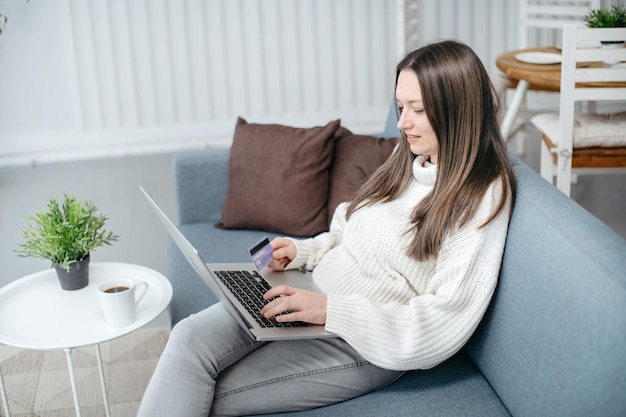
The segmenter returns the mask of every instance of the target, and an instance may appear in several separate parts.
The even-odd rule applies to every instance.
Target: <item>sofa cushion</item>
[[[386,139],[364,135],[356,135],[344,127],[340,127],[335,134],[335,148],[330,177],[330,186],[328,198],[328,212],[329,224],[337,205],[342,202],[350,200],[360,187],[382,164],[391,154],[398,141],[397,138]]]
[[[502,417],[511,415],[501,402],[487,381],[463,351],[434,368],[428,370],[408,372],[396,381],[386,387],[363,396],[329,406],[300,412],[273,414],[278,417],[323,417],[332,416],[351,417],[378,416],[382,417],[391,416],[465,417]]]
[[[237,122],[230,154],[228,190],[222,214],[221,226],[225,228],[264,230],[298,236],[311,236],[326,230],[328,224],[326,207],[328,192],[329,171],[333,150],[333,136],[340,123],[338,119],[322,127],[302,128],[273,124],[252,124],[239,117]]]
[[[222,212],[228,188],[228,172],[229,148],[211,148],[211,149],[182,152],[173,156],[173,167],[175,179],[174,187],[177,205],[178,222],[182,224],[202,222],[209,222],[213,224],[220,222]]]
[[[514,167],[518,182],[518,194],[508,232],[498,285],[488,312],[465,349],[489,381],[512,414],[518,416],[626,416],[626,337],[626,241],[522,163]]]
[[[573,148],[600,147],[622,147],[626,146],[626,112],[614,114],[584,114],[575,116],[574,127]],[[532,121],[539,130],[547,135],[555,145],[558,144],[558,139],[560,136],[559,113],[542,113],[533,117]]]

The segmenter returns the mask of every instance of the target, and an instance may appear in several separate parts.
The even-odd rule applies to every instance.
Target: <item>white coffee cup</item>
[[[148,286],[146,282],[135,282],[134,280],[125,278],[110,279],[99,285],[98,290],[100,300],[106,322],[113,327],[124,327],[134,322],[136,318],[136,306],[147,292]],[[137,291],[142,287],[144,288],[143,292]]]

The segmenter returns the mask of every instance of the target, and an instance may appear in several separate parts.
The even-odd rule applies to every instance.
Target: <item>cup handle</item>
[[[144,281],[137,283],[135,287],[135,304],[138,304],[148,291],[148,284]],[[142,286],[144,289],[142,293],[141,293],[138,297],[137,294],[141,288]]]

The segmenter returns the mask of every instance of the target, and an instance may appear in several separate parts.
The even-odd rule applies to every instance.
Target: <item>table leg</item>
[[[75,408],[77,417],[81,417],[81,413],[79,400],[77,386],[74,371],[73,363],[71,354],[72,348],[65,348],[67,363],[68,361],[68,367],[70,378],[71,385],[74,399]]]
[[[2,373],[0,368],[0,391],[2,398],[3,403],[4,405],[5,413],[6,417],[11,417],[9,408],[8,399],[5,388]]]
[[[518,114],[525,97],[527,91],[529,87],[529,83],[524,80],[520,80],[518,83],[510,104],[504,117],[501,126],[501,133],[505,141],[508,141],[511,131],[514,122]]]
[[[103,364],[101,356],[100,345],[96,344],[95,346],[96,348],[98,364],[100,376],[102,390],[106,417],[110,417],[110,413],[108,400],[107,395],[106,384],[104,375]]]

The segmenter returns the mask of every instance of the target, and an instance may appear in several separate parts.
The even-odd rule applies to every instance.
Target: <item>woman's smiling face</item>
[[[414,71],[410,69],[405,69],[400,72],[397,80],[396,89],[396,98],[398,107],[400,111],[400,115],[397,126],[400,130],[404,132],[412,153],[416,155],[423,155],[429,158],[431,163],[436,164],[438,156],[439,144],[437,137],[428,118],[424,109],[421,90],[418,78]]]

